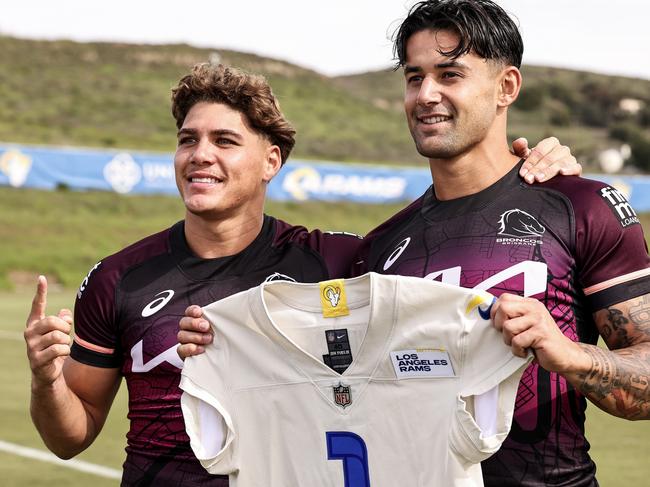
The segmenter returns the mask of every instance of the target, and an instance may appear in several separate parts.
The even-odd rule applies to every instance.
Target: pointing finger
[[[27,326],[28,326],[36,321],[43,319],[45,316],[47,301],[47,281],[45,276],[41,275],[38,277],[36,293],[33,299],[29,316],[28,315]]]

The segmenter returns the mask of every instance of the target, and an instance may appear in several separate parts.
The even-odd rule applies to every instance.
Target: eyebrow
[[[235,131],[227,129],[219,129],[208,132],[211,137],[227,135],[240,139],[242,138],[241,134]],[[177,137],[180,137],[182,135],[195,135],[199,132],[195,129],[189,128],[181,128],[177,133]]]
[[[468,65],[462,62],[460,62],[456,60],[451,60],[446,62],[440,63],[435,65],[435,67],[440,69],[449,68],[459,68],[467,70],[471,69]]]
[[[434,68],[438,69],[455,68],[459,68],[470,71],[471,69],[467,64],[460,62],[456,60],[450,60],[445,62],[435,64]],[[406,65],[404,67],[404,74],[409,74],[423,71],[422,67],[418,66]]]

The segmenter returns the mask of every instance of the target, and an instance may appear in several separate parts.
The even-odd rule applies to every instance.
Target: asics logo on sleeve
[[[398,244],[396,248],[387,259],[383,267],[384,272],[391,267],[394,263],[401,255],[410,243],[411,239],[410,237],[407,237]]]
[[[161,296],[154,300],[145,307],[142,311],[142,317],[149,317],[156,313],[164,307],[171,299],[175,294],[173,290],[166,290],[154,295],[157,296]]]

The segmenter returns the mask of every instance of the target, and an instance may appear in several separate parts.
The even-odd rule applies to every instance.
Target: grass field
[[[75,288],[94,264],[100,259],[146,236],[163,229],[183,218],[183,207],[179,197],[161,196],[121,196],[106,192],[80,192],[60,191],[54,192],[0,187],[0,289],[11,289],[27,280],[31,282],[38,273],[46,274],[50,282],[58,283],[67,288]],[[319,202],[293,203],[268,202],[267,212],[292,223],[302,223],[314,228],[354,232],[364,234],[404,205],[359,205],[348,203],[325,205]]]

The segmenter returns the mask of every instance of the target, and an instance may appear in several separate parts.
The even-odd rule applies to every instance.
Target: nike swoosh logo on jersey
[[[411,239],[410,237],[407,237],[398,244],[397,247],[391,254],[386,261],[383,267],[384,271],[390,268],[394,263],[401,255],[410,243]]]
[[[161,296],[150,303],[143,309],[141,313],[143,317],[149,317],[156,313],[164,307],[171,299],[175,294],[173,290],[166,290],[154,295],[157,296]]]

